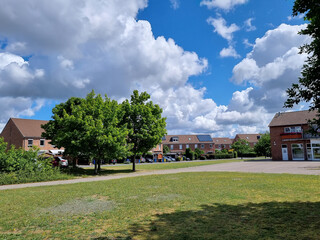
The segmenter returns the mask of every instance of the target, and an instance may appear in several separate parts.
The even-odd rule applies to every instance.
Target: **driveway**
[[[236,172],[259,173],[280,173],[295,174],[316,175],[320,175],[320,162],[313,162],[299,161],[295,162],[291,161],[286,162],[282,161],[274,162],[276,161],[245,161],[243,162],[234,162],[210,165],[201,166],[177,169],[162,170],[143,172],[139,172],[106,176],[101,176],[68,180],[53,181],[47,182],[32,183],[0,186],[0,190],[23,188],[27,187],[48,186],[66,184],[70,184],[84,182],[89,182],[100,181],[124,178],[142,176],[152,175],[159,174],[169,174],[185,172]]]

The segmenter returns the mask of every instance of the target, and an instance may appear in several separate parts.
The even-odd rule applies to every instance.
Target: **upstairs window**
[[[285,127],[284,129],[284,133],[301,133],[302,129],[301,131],[301,126],[295,126],[291,127]]]
[[[33,145],[33,139],[28,139],[28,147],[32,147]]]
[[[45,146],[45,140],[44,139],[40,139],[40,146],[43,147]]]
[[[178,142],[179,140],[179,138],[177,137],[172,137],[171,140],[173,142]]]
[[[198,148],[198,146],[199,145],[195,144],[195,148]]]

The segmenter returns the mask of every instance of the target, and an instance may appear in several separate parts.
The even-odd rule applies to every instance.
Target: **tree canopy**
[[[126,124],[130,131],[128,135],[127,140],[128,144],[131,145],[131,154],[133,157],[133,171],[135,171],[135,157],[146,153],[155,146],[161,142],[162,138],[166,133],[166,119],[161,116],[162,110],[157,104],[153,104],[153,102],[149,101],[150,97],[149,93],[143,92],[140,94],[136,89],[131,96],[131,100],[125,100],[122,104],[122,108],[124,112],[124,115],[122,120],[122,124]]]
[[[123,158],[128,154],[129,146],[126,141],[129,133],[126,124],[120,124],[119,119],[122,119],[124,113],[116,101],[112,101],[106,95],[104,99],[100,94],[96,95],[93,90],[85,99],[71,98],[65,103],[58,104],[53,110],[54,115],[52,116],[53,120],[50,120],[47,124],[43,125],[44,130],[43,137],[50,139],[52,144],[59,148],[64,147],[66,154],[75,158],[82,155],[95,160],[95,173],[100,169],[101,159],[109,160],[115,158]]]
[[[231,145],[232,149],[233,149],[238,153],[240,154],[241,157],[241,159],[243,154],[249,152],[251,148],[250,149],[249,142],[243,139],[240,139],[238,140],[234,143]]]
[[[266,132],[268,133],[262,134],[258,142],[254,147],[254,151],[260,156],[266,156],[264,157],[271,156],[271,146],[270,133]]]
[[[293,9],[293,16],[297,16],[299,14],[305,14],[305,20],[309,22],[306,29],[301,30],[299,34],[305,35],[309,35],[312,39],[311,43],[304,45],[300,47],[300,53],[307,53],[308,57],[302,69],[301,75],[302,75],[299,79],[299,83],[292,84],[292,87],[287,90],[288,98],[285,104],[285,107],[292,107],[297,104],[303,101],[309,102],[310,106],[309,107],[310,110],[317,110],[319,113],[320,105],[320,57],[320,2],[317,0],[296,0]],[[314,123],[318,123],[318,127],[320,122],[319,118],[313,121]]]

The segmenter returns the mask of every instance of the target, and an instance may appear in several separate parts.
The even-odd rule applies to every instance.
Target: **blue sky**
[[[60,0],[39,2],[35,0],[3,0],[0,13],[0,110],[3,114],[0,118],[0,129],[12,117],[17,117],[50,120],[51,110],[56,104],[73,96],[83,97],[93,89],[98,93],[105,94],[114,99],[121,101],[129,97],[134,89],[150,93],[152,100],[163,108],[169,134],[205,133],[217,137],[233,137],[237,133],[250,133],[265,132],[269,123],[276,112],[285,110],[281,107],[286,99],[285,90],[297,81],[306,56],[298,54],[300,45],[310,41],[309,37],[296,34],[306,25],[302,16],[291,18],[293,1],[285,0],[256,1],[250,0],[204,0],[200,1],[164,0],[112,0],[106,1],[90,0]],[[308,104],[301,104],[293,110],[305,109]]]

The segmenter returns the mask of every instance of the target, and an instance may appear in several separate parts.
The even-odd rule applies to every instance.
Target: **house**
[[[163,144],[160,144],[156,145],[154,148],[153,147],[151,151],[153,156],[153,159],[162,159],[163,157]]]
[[[62,154],[64,150],[56,148],[48,142],[51,140],[47,140],[41,137],[42,132],[45,131],[41,127],[42,124],[45,124],[49,121],[40,120],[24,119],[14,118],[10,118],[1,133],[0,136],[4,138],[4,141],[8,143],[9,148],[12,144],[17,148],[21,148],[27,151],[31,146],[36,146],[40,149],[40,153]]]
[[[317,117],[317,111],[307,111],[285,112],[281,113],[277,113],[272,120],[269,125],[270,130],[271,148],[272,160],[320,160],[320,135],[313,135],[310,133],[308,133],[309,127],[308,120],[311,120]]]
[[[234,143],[241,139],[241,140],[245,140],[250,144],[248,145],[252,148],[254,148],[254,147],[258,142],[261,136],[261,134],[237,134],[234,139],[233,142]]]
[[[231,148],[232,142],[233,144],[233,139],[227,138],[212,138],[216,150],[224,150],[222,149],[230,150]]]
[[[162,143],[164,146],[168,146],[170,150],[169,154],[176,155],[181,155],[185,152],[187,148],[189,148],[194,151],[197,147],[201,150],[206,154],[213,154],[214,152],[214,144],[210,135],[167,135],[163,138]]]

